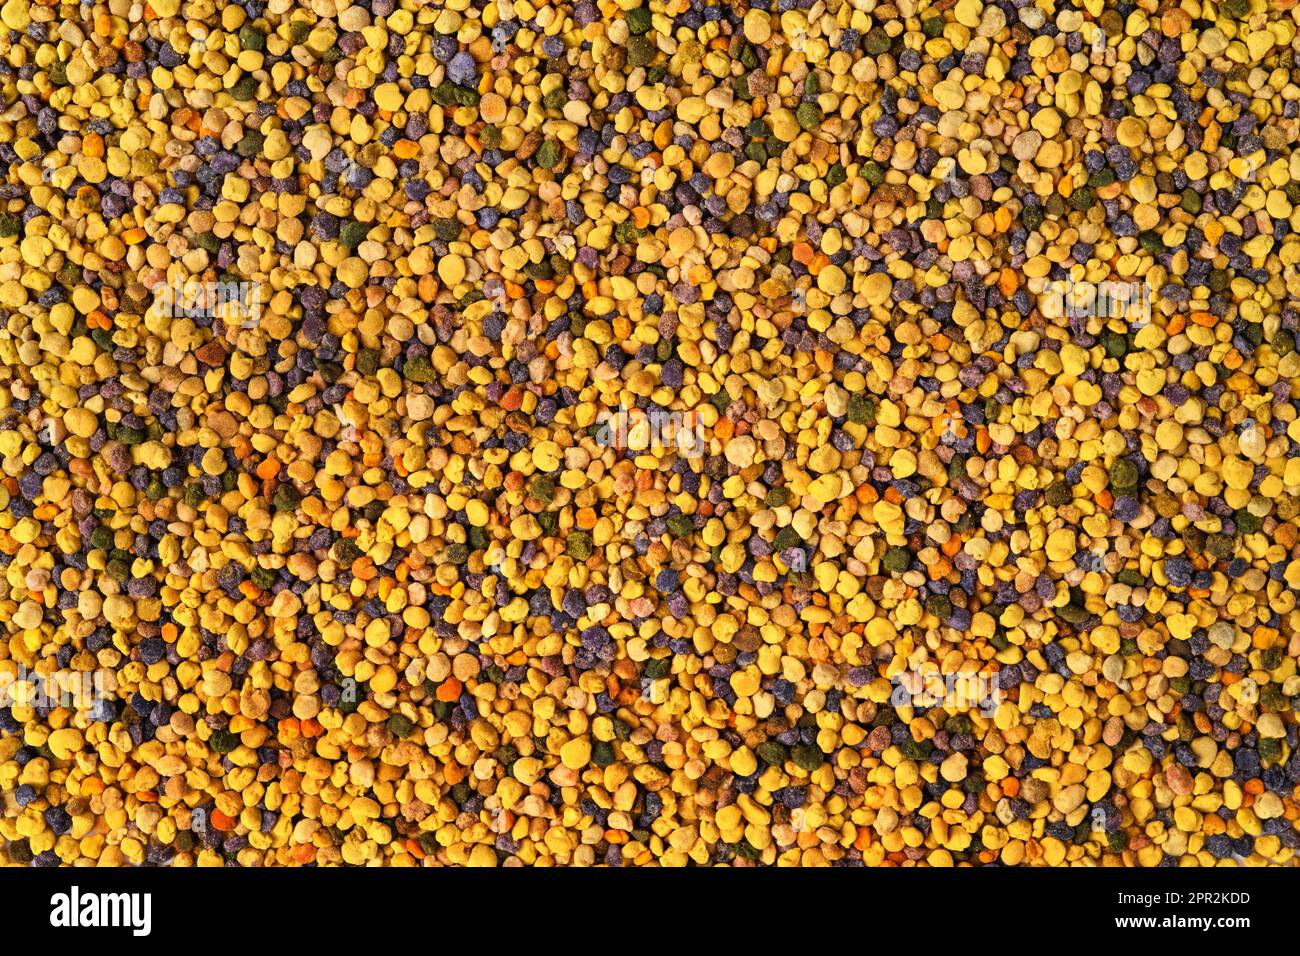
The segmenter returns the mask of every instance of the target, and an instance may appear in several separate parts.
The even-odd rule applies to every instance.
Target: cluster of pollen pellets
[[[1300,146],[1300,6],[1283,0],[0,0],[0,862],[10,865],[289,866],[1140,866],[1295,865],[1300,844]]]

